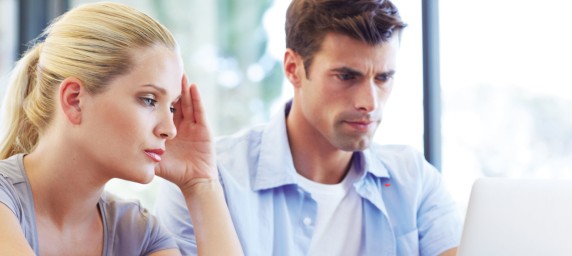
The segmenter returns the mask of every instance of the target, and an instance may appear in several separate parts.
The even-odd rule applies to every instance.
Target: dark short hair
[[[376,45],[387,41],[395,33],[399,33],[407,25],[403,22],[395,5],[387,0],[293,0],[287,11],[286,18],[286,47],[293,50],[303,58],[306,71],[308,71],[314,55],[320,48],[326,34],[332,32],[342,34],[367,43],[371,45]]]

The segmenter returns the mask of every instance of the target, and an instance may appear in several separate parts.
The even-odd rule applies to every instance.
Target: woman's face
[[[113,79],[107,86],[104,92],[93,95],[88,95],[82,107],[82,138],[85,138],[82,148],[87,152],[88,159],[98,168],[97,172],[101,174],[106,178],[119,178],[146,184],[151,181],[154,175],[154,170],[160,160],[165,148],[165,140],[172,139],[176,134],[176,128],[173,122],[173,106],[180,96],[183,72],[182,64],[178,55],[174,51],[162,46],[154,46],[143,48],[134,49],[132,55],[132,69],[126,74]]]

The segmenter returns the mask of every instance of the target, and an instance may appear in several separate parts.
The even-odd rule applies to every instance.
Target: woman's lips
[[[162,149],[146,149],[148,150],[144,150],[145,154],[154,161],[156,162],[160,162],[161,160],[161,156],[164,152],[164,150]]]

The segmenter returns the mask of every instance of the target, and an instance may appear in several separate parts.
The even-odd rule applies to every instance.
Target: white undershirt
[[[298,174],[299,185],[310,194],[317,204],[317,214],[315,220],[305,219],[304,224],[314,224],[314,231],[308,255],[360,255],[362,223],[362,201],[352,184],[360,177],[353,164],[345,178],[341,183],[332,185],[319,183],[309,180]]]

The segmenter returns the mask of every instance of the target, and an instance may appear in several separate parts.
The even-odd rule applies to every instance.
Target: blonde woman
[[[241,255],[241,249],[229,216],[217,175],[210,133],[205,121],[203,108],[196,86],[187,83],[177,45],[169,31],[145,14],[123,5],[111,3],[98,3],[79,7],[68,12],[52,23],[43,35],[45,39],[34,46],[24,55],[15,68],[4,104],[0,147],[0,255],[180,255],[175,242],[150,214],[137,203],[123,201],[104,191],[104,186],[112,177],[148,184],[156,174],[178,185],[184,195],[195,228],[199,253],[205,255]]]

